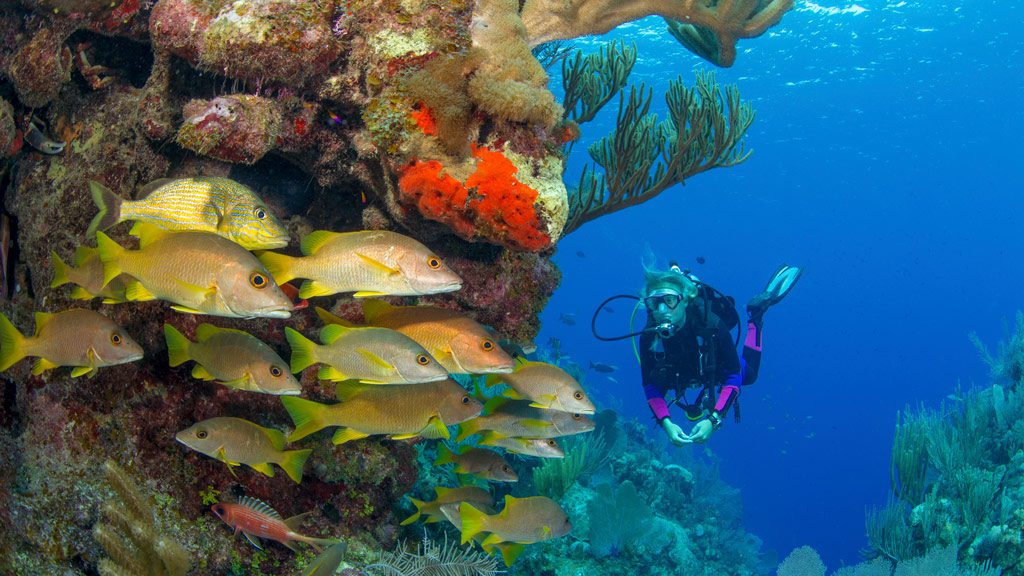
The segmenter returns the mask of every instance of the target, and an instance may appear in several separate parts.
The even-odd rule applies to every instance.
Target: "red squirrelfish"
[[[309,544],[319,552],[322,546],[330,545],[339,542],[335,539],[315,538],[299,534],[296,530],[311,511],[284,519],[266,503],[252,497],[241,497],[237,503],[218,503],[211,507],[212,512],[234,530],[236,534],[240,532],[257,548],[262,549],[259,540],[264,539],[274,540],[297,552],[294,542],[304,542]]]

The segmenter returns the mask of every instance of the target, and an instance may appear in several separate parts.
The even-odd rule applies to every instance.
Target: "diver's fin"
[[[802,275],[802,269],[798,267],[783,264],[776,272],[766,286],[765,292],[771,295],[772,299],[768,305],[774,305],[783,299],[790,291]]]

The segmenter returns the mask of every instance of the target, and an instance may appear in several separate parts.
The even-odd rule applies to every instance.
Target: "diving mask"
[[[669,289],[660,289],[651,293],[644,298],[644,304],[649,311],[656,311],[660,305],[664,304],[668,310],[674,310],[683,300],[682,296],[676,291]]]

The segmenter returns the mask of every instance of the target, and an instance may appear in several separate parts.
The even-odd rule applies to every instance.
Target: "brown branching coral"
[[[695,88],[685,88],[680,78],[672,81],[666,99],[671,119],[659,124],[656,115],[648,114],[652,93],[641,84],[639,89],[633,87],[620,105],[616,130],[590,147],[589,153],[605,173],[599,176],[590,165],[584,169],[578,189],[570,194],[570,213],[562,234],[568,234],[583,224],[604,215],[642,203],[690,177],[713,168],[730,166],[743,162],[749,155],[741,142],[754,117],[752,107],[741,102],[736,87],[728,87],[721,93],[712,74],[698,73]]]
[[[603,34],[621,24],[656,14],[695,27],[692,34],[706,45],[712,36],[717,43],[717,51],[706,46],[696,52],[721,66],[731,66],[736,56],[735,44],[740,39],[758,37],[769,27],[779,22],[783,14],[793,6],[793,0],[772,0],[766,4],[756,0],[526,0],[521,11],[522,20],[528,31],[530,46],[536,46],[548,41]],[[691,45],[683,43],[693,50],[699,43]]]
[[[103,467],[108,482],[119,498],[118,502],[108,502],[102,507],[103,522],[96,525],[93,535],[110,557],[99,561],[99,573],[104,576],[184,576],[190,568],[190,561],[184,548],[159,531],[150,505],[125,471],[112,461],[107,461]]]

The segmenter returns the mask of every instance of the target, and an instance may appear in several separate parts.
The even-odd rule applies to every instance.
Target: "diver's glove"
[[[709,416],[709,417],[698,422],[693,428],[689,436],[690,441],[697,443],[702,443],[709,439],[712,433],[720,427],[722,420],[714,411]]]
[[[690,439],[679,426],[674,423],[668,418],[664,418],[661,422],[662,427],[666,433],[670,442],[676,446],[682,446],[691,443]]]

